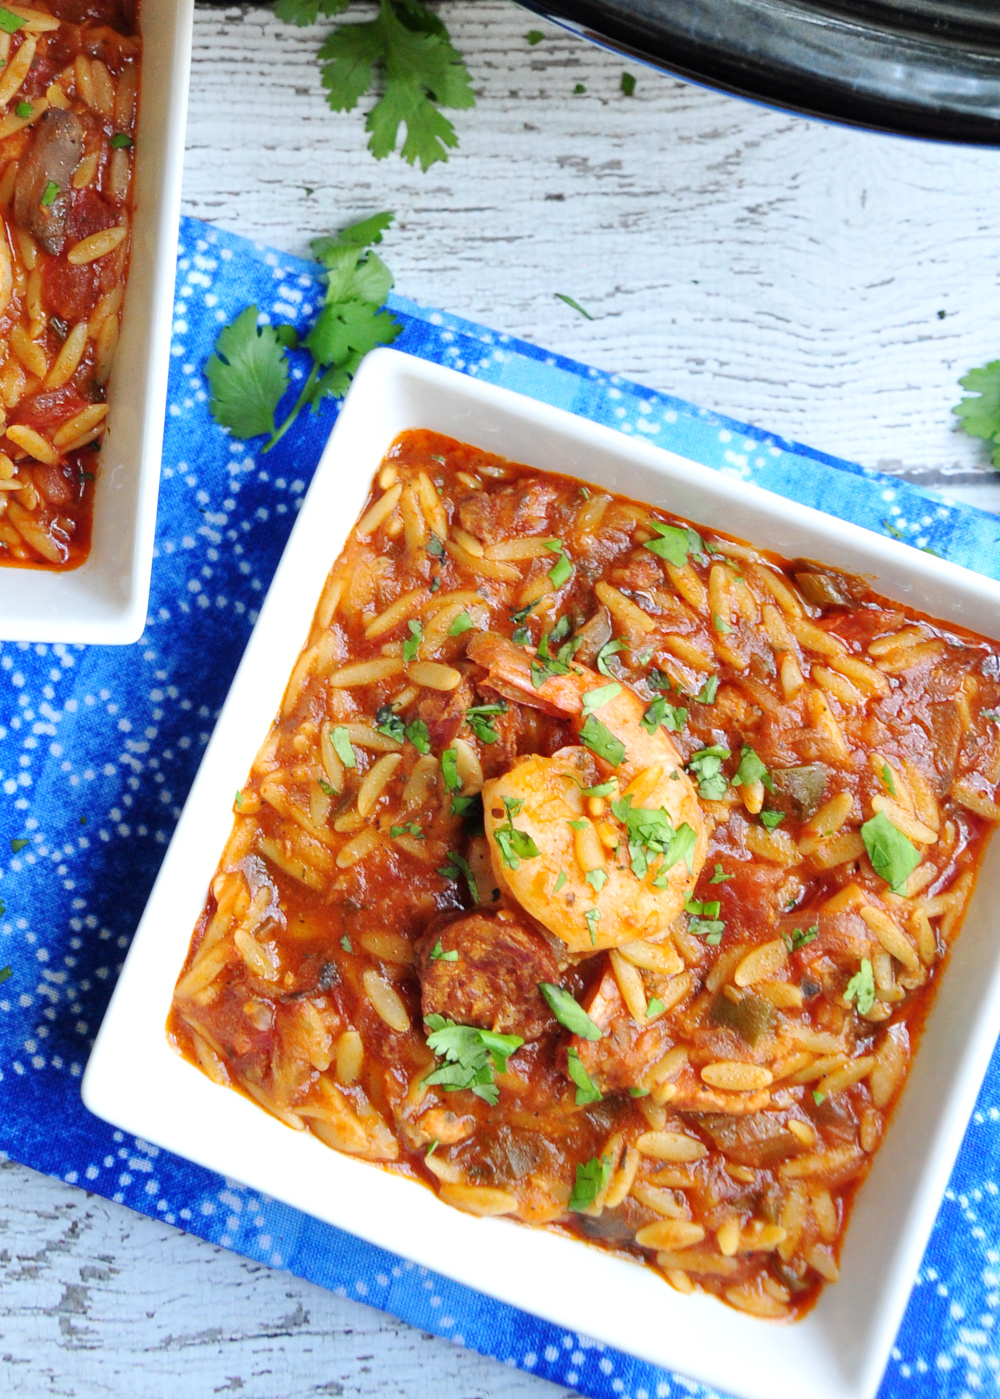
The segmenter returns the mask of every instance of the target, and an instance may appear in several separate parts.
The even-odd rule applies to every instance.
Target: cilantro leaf
[[[463,611],[456,616],[449,627],[448,632],[448,637],[456,637],[473,628],[473,624],[467,611]]]
[[[986,440],[994,444],[993,460],[995,465],[1000,464],[1000,360],[990,362],[984,367],[973,368],[958,383],[975,396],[965,397],[951,410],[961,421],[963,429],[969,434]]]
[[[861,826],[861,835],[873,868],[877,874],[887,882],[894,893],[903,893],[909,875],[921,861],[921,852],[891,822],[883,812],[878,812],[874,817]]]
[[[685,902],[685,909],[688,914],[688,932],[697,937],[704,937],[706,945],[717,946],[720,942],[726,925],[724,920],[717,918],[721,908],[720,901],[708,901],[700,902],[690,898]]]
[[[332,745],[337,755],[347,768],[356,768],[357,764],[356,758],[346,726],[336,726],[331,729],[330,734]]]
[[[575,1180],[569,1203],[569,1210],[576,1212],[582,1212],[591,1206],[609,1183],[612,1169],[612,1159],[609,1157],[595,1158],[576,1166]]]
[[[567,1053],[567,1071],[570,1078],[576,1086],[575,1102],[578,1107],[603,1100],[603,1096],[590,1077],[579,1056],[575,1049],[570,1048]]]
[[[441,752],[441,769],[446,788],[451,791],[459,791],[462,785],[462,780],[458,773],[457,762],[458,756],[457,749],[449,748]]]
[[[553,567],[548,573],[549,580],[556,589],[561,588],[573,575],[573,564],[560,541],[556,541],[559,551],[559,555]]]
[[[513,817],[518,814],[523,804],[523,800],[503,798],[508,820],[505,824],[494,829],[493,836],[501,852],[503,862],[506,867],[517,870],[521,860],[538,857],[540,853],[530,833],[514,828]]]
[[[421,642],[423,638],[423,626],[421,622],[416,620],[410,620],[407,625],[411,636],[403,642],[402,656],[404,663],[410,663],[415,659]]]
[[[508,705],[506,700],[502,699],[495,703],[471,707],[465,712],[465,718],[476,737],[485,744],[492,744],[498,740],[498,736],[493,725],[493,716],[507,712]]]
[[[721,863],[715,863],[713,875],[709,878],[709,883],[714,884],[721,884],[735,877],[734,875],[725,873]]]
[[[894,798],[898,795],[892,771],[888,764],[883,763],[880,774],[883,783],[886,788]]]
[[[648,520],[648,525],[657,532],[658,538],[646,542],[644,547],[658,556],[677,567],[681,567],[686,563],[689,553],[703,558],[707,552],[704,542],[699,534],[689,527],[680,527],[667,525],[655,520]]]
[[[791,935],[783,932],[782,937],[788,951],[793,953],[812,943],[819,936],[819,924],[814,924],[804,931],[799,928],[794,929]]]
[[[719,675],[713,675],[706,680],[697,695],[694,696],[694,701],[698,703],[709,705],[714,703],[717,695],[719,684]]]
[[[433,1013],[424,1018],[432,1032],[427,1039],[428,1046],[437,1057],[445,1059],[445,1063],[431,1073],[423,1082],[428,1085],[439,1085],[447,1091],[468,1089],[492,1106],[498,1101],[499,1091],[494,1081],[494,1073],[505,1073],[508,1058],[524,1044],[523,1039],[516,1035],[504,1035],[491,1031],[458,1024]]]
[[[871,1010],[875,1000],[875,988],[872,965],[868,958],[863,958],[860,963],[859,971],[849,980],[845,993],[845,999],[848,1003],[855,1002],[858,1011],[861,1015],[865,1015]]]
[[[541,687],[550,677],[569,673],[570,663],[581,642],[580,638],[570,639],[560,646],[556,654],[552,654],[551,643],[557,643],[561,640],[569,626],[568,619],[561,619],[548,635],[542,635],[531,663],[531,671],[532,683],[536,689]]]
[[[274,433],[277,406],[288,387],[289,377],[285,349],[279,342],[276,330],[267,324],[257,329],[258,307],[253,304],[221,331],[213,354],[204,367],[212,392],[208,407],[216,422],[241,439]]]
[[[623,639],[619,638],[610,640],[601,647],[596,656],[596,668],[602,674],[613,679],[613,673],[610,669],[608,663],[611,657],[617,653],[628,648],[628,643]]]
[[[694,774],[698,781],[699,796],[706,800],[724,800],[729,785],[722,772],[722,763],[731,756],[730,750],[721,745],[713,745],[704,748],[693,754],[686,765]]]
[[[646,682],[650,689],[654,691],[670,691],[673,687],[673,681],[669,674],[657,667],[653,667],[646,677]]]
[[[430,954],[430,960],[435,961],[440,961],[457,962],[459,958],[457,950],[452,949],[446,952],[443,948],[441,939],[439,938],[436,943]]]
[[[563,886],[567,883],[567,876],[565,870],[560,870],[554,885],[553,888],[553,894],[558,893]]]
[[[594,321],[595,317],[584,308],[573,298],[565,294],[556,292],[554,296],[572,309],[576,311],[590,321]],[[580,92],[585,90],[582,86],[578,86],[575,90]]]
[[[390,828],[390,836],[393,838],[403,834],[408,834],[419,840],[425,839],[425,835],[420,825],[412,820],[401,825],[392,825]]]
[[[424,720],[416,719],[405,726],[405,736],[421,755],[429,755],[431,748],[429,731]]]
[[[538,987],[558,1022],[571,1032],[581,1038],[591,1041],[597,1041],[603,1037],[603,1032],[569,992],[552,983],[542,982]]]
[[[322,78],[333,111],[350,111],[371,88],[376,65],[383,70],[385,91],[368,116],[369,149],[378,160],[397,149],[400,125],[405,125],[406,133],[400,153],[411,165],[418,161],[425,172],[435,162],[448,159],[448,150],[458,144],[452,124],[442,114],[439,107],[468,108],[476,104],[468,72],[443,23],[417,0],[380,0],[377,17],[368,23],[342,24],[328,36],[320,50]],[[312,0],[297,0],[298,5],[312,4]]]
[[[344,12],[351,0],[276,0],[275,7],[276,17],[286,23],[292,23],[302,27],[316,23],[319,15],[332,16]]]
[[[622,73],[620,81],[620,87],[622,94],[626,97],[631,97],[634,95],[637,81],[635,75],[626,71]]]
[[[785,813],[768,809],[760,811],[759,816],[762,823],[769,832],[777,828],[785,818]]]
[[[646,1008],[646,1018],[651,1019],[665,1011],[665,1006],[662,1000],[656,997],[651,997]]]
[[[24,25],[25,21],[21,16],[3,7],[0,10],[0,30],[8,34],[14,34]]]
[[[16,854],[29,845],[29,840],[26,838],[15,838],[10,840],[10,844],[12,853]]]
[[[340,938],[340,944],[343,950],[349,953],[353,953],[353,949],[349,935],[345,934]]]
[[[761,760],[750,745],[744,744],[741,750],[740,762],[736,772],[731,780],[731,786],[748,785],[758,781],[762,783],[768,791],[773,792],[773,784],[765,764]]]
[[[678,732],[684,729],[688,716],[688,709],[671,705],[666,700],[662,694],[657,694],[654,698],[640,721],[640,726],[654,733],[661,726],[672,732]]]
[[[614,767],[619,766],[626,756],[625,745],[593,714],[588,714],[580,732],[581,742],[599,757]]]
[[[532,30],[527,32],[525,38],[528,44],[533,47],[544,40],[545,34],[539,30]]]
[[[583,716],[588,716],[609,703],[622,693],[622,686],[617,681],[613,681],[608,684],[586,692],[583,697]]]
[[[437,872],[446,878],[457,880],[460,876],[464,876],[473,904],[478,907],[481,902],[477,881],[467,861],[461,856],[453,852],[449,852],[448,857],[449,864],[439,868]]]
[[[405,738],[405,727],[402,718],[396,714],[391,705],[387,704],[380,707],[376,713],[376,730],[399,743],[402,744]]]

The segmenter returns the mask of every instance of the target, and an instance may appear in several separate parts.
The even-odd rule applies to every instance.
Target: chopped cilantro
[[[356,757],[348,735],[348,729],[344,726],[335,726],[330,731],[332,746],[346,768],[356,768],[357,764]]]
[[[697,778],[699,796],[706,800],[724,800],[729,785],[722,772],[722,763],[731,756],[730,750],[722,745],[714,745],[703,748],[691,756],[687,765]]]
[[[5,8],[0,7],[0,30],[8,34],[14,34],[24,25],[25,21],[22,17]]]
[[[330,783],[322,777],[318,779],[318,784],[322,792],[327,796],[331,798],[337,795],[334,789]],[[239,807],[242,803],[242,792],[237,792],[237,804]]]
[[[590,1041],[597,1041],[603,1037],[603,1032],[569,992],[552,983],[542,982],[538,987],[558,1022],[573,1034]]]
[[[535,603],[530,603],[525,606],[509,614],[510,620],[514,625],[515,629],[512,634],[512,641],[518,645],[526,645],[529,640],[529,634],[524,624]]]
[[[405,736],[421,755],[428,755],[431,750],[429,731],[425,722],[419,718],[405,725]]]
[[[431,579],[429,586],[431,593],[436,593],[440,587],[440,578],[436,576]]]
[[[15,855],[23,849],[29,844],[29,839],[25,838],[15,838],[10,841],[11,850]]]
[[[586,93],[586,86],[581,82],[577,82],[574,86],[573,91],[575,95],[580,95]],[[572,304],[570,298],[560,296],[560,299],[564,300]],[[584,308],[576,306],[582,312]],[[594,318],[588,315],[589,320]],[[584,311],[583,314],[587,315]]]
[[[589,714],[580,732],[581,742],[599,757],[614,767],[619,766],[626,757],[625,745],[594,715]]]
[[[406,736],[404,722],[395,712],[390,704],[379,707],[376,713],[376,731],[402,744]]]
[[[568,823],[571,828],[576,831],[581,831],[587,829],[590,823],[585,819],[579,819],[577,820],[569,820]]]
[[[696,696],[694,696],[694,701],[698,703],[709,705],[714,703],[717,695],[719,684],[719,675],[713,675],[706,680]]]
[[[813,1101],[818,1106],[822,1104],[826,1099],[826,1094],[815,1088],[812,1092]]]
[[[60,193],[60,187],[55,181],[49,180],[42,194],[40,201],[41,207],[48,208],[53,204]]]
[[[477,881],[468,863],[462,856],[450,851],[447,856],[449,863],[436,871],[446,878],[457,880],[460,876],[464,877],[474,905],[478,907],[481,901]]]
[[[0,984],[6,983],[5,982],[12,977],[12,968],[8,965],[0,970]]]
[[[581,643],[579,638],[571,639],[560,645],[556,654],[552,654],[551,643],[560,641],[568,629],[568,618],[566,628],[561,631],[563,619],[556,626],[549,635],[543,634],[539,642],[535,656],[531,663],[531,674],[533,686],[538,689],[552,676],[568,674],[572,658]]]
[[[525,36],[527,43],[533,47],[540,43],[544,40],[544,32],[537,30],[530,30]]]
[[[452,815],[463,817],[472,811],[477,805],[481,805],[481,793],[472,793],[471,794],[455,796],[452,800],[450,811]]]
[[[557,540],[552,544],[547,544],[546,547],[554,551],[558,550],[559,555],[553,567],[547,575],[554,588],[560,588],[570,579],[573,573],[573,565],[561,542]]]
[[[17,103],[15,110],[17,117],[23,120],[28,120],[32,117],[34,110],[33,104],[28,101],[22,101]]]
[[[887,882],[894,893],[903,893],[909,875],[920,862],[921,856],[918,850],[891,822],[882,811],[861,826],[861,834],[874,871]]]
[[[576,1212],[582,1212],[592,1206],[598,1197],[606,1188],[610,1180],[613,1160],[609,1157],[596,1157],[583,1164],[577,1164],[575,1174],[575,1180],[569,1203],[569,1210]]]
[[[597,924],[600,919],[600,911],[595,908],[585,911],[584,918],[587,924],[590,938],[592,945],[596,946],[596,934]]]
[[[540,853],[537,846],[529,833],[515,828],[513,824],[513,817],[518,815],[523,805],[523,799],[503,798],[507,814],[507,822],[503,825],[495,828],[493,834],[500,851],[505,866],[515,870],[519,868],[521,859],[528,859],[538,857]]]
[[[416,839],[421,840],[425,839],[425,835],[420,825],[413,821],[400,825],[394,825],[390,827],[390,836],[394,838],[407,833]]]
[[[744,744],[741,750],[740,761],[736,772],[731,780],[731,785],[735,786],[754,783],[758,781],[762,783],[768,791],[773,792],[773,783],[765,765],[759,758],[751,746]]]
[[[617,681],[613,681],[608,684],[586,692],[583,697],[583,713],[584,717],[588,716],[609,703],[622,693],[622,687]]]
[[[895,797],[898,795],[892,771],[888,764],[883,764],[881,770],[881,777],[884,785],[889,792],[891,796]]]
[[[411,636],[403,642],[402,655],[405,663],[411,662],[416,658],[419,647],[423,637],[423,626],[421,622],[416,620],[409,620],[408,627]]]
[[[116,132],[111,138],[110,143],[111,149],[127,149],[133,147],[134,142],[131,136],[124,132]]]
[[[438,1058],[446,1061],[423,1081],[425,1085],[438,1085],[449,1091],[468,1089],[491,1105],[495,1105],[500,1095],[493,1074],[506,1072],[508,1058],[525,1043],[521,1037],[458,1024],[432,1013],[424,1018],[432,1032],[427,1039],[428,1046]]]
[[[657,667],[653,667],[646,677],[646,682],[652,691],[670,691],[673,687],[673,682],[670,676],[665,672]]]
[[[968,434],[985,440],[993,447],[992,457],[994,465],[1000,465],[1000,361],[992,361],[985,366],[972,369],[957,382],[975,396],[962,397],[960,403],[951,410],[961,421],[962,426]]]
[[[861,1015],[865,1015],[871,1010],[875,1000],[875,988],[872,965],[868,958],[862,958],[859,970],[848,982],[844,998],[847,1003],[855,1002],[858,1011]]]
[[[457,962],[459,958],[457,950],[444,951],[441,939],[439,938],[430,954],[430,960],[436,961],[441,960],[451,962]]]
[[[486,744],[491,744],[497,741],[498,736],[493,726],[492,716],[507,712],[508,705],[506,700],[501,699],[498,702],[472,707],[465,712],[465,719],[475,735],[480,741]]]
[[[731,634],[733,630],[732,626],[727,622],[717,613],[713,613],[713,627],[719,633],[725,635]]]
[[[593,887],[596,893],[600,893],[601,890],[607,882],[608,876],[605,870],[600,868],[596,868],[586,872],[585,877],[585,881]]]
[[[645,1087],[630,1087],[628,1090],[630,1096],[634,1098],[649,1096],[650,1090]]]
[[[612,778],[605,782],[581,789],[581,795],[588,797],[602,798],[613,794],[618,789],[618,784],[617,779]]]
[[[560,870],[554,885],[553,888],[553,895],[559,892],[563,886],[567,883],[567,876],[565,870]]]
[[[608,664],[612,656],[628,648],[627,642],[620,638],[608,640],[599,650],[596,657],[596,667],[600,673],[612,679],[613,674]]]
[[[672,732],[678,732],[684,729],[689,712],[686,708],[670,705],[661,693],[654,697],[640,721],[641,726],[653,733],[661,726]]]
[[[628,71],[622,73],[620,81],[620,88],[623,95],[630,98],[634,95],[636,87],[636,77]]]
[[[595,320],[594,316],[585,309],[573,298],[565,294],[559,293],[554,293],[555,297],[590,321]],[[581,84],[577,84],[573,92],[580,93],[585,92],[585,87]]]
[[[685,904],[685,909],[689,916],[688,923],[688,932],[695,936],[704,938],[707,945],[716,946],[720,943],[726,924],[718,917],[721,907],[720,901],[708,901],[700,902],[688,897]]]
[[[435,1152],[440,1144],[439,1138],[435,1138],[428,1148],[425,1154],[425,1160],[429,1159]]]
[[[567,1071],[570,1078],[576,1086],[575,1102],[578,1107],[603,1100],[603,1095],[593,1082],[582,1062],[578,1053],[575,1049],[571,1048],[567,1052]]]
[[[239,810],[242,806],[243,794],[241,789],[237,789],[235,796],[235,805]],[[320,783],[321,787],[328,786],[328,784],[324,784],[321,779]]]
[[[612,814],[625,826],[632,872],[639,879],[643,879],[657,855],[663,855],[663,862],[657,878],[683,859],[691,865],[693,846],[682,833],[693,829],[685,823],[676,832],[665,809],[633,807],[631,794],[611,803]]]
[[[353,953],[353,949],[349,935],[344,934],[340,940],[340,944],[343,950],[349,953]]]
[[[464,611],[456,616],[449,627],[448,634],[451,637],[456,637],[473,628],[473,624],[468,612]]]
[[[650,520],[646,523],[656,531],[659,537],[646,542],[644,547],[663,559],[677,567],[682,567],[686,562],[689,554],[704,557],[706,553],[706,547],[700,535],[694,530],[688,527],[680,527],[667,525],[655,520]]]
[[[1000,710],[992,709],[984,709],[980,712],[982,718],[991,720],[996,723],[1000,724]]]
[[[785,933],[781,934],[787,949],[791,954],[812,943],[819,935],[819,924],[814,924],[804,931],[798,928],[794,929],[791,935]]]
[[[658,997],[651,997],[646,1009],[646,1018],[651,1019],[665,1011],[665,1005]]]
[[[430,537],[425,547],[428,554],[438,558],[443,557],[445,551],[443,542],[435,533],[431,532]]]
[[[714,874],[709,878],[709,883],[714,884],[721,884],[735,877],[734,875],[725,873],[722,864],[717,862],[714,866]]]
[[[462,785],[462,780],[458,773],[457,766],[457,751],[454,747],[442,751],[440,760],[442,773],[446,788],[451,791],[459,791]]]
[[[771,831],[777,828],[785,818],[785,813],[767,809],[759,812],[760,820],[767,830]]]

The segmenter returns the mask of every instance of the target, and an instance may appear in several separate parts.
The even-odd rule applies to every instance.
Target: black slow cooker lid
[[[807,115],[886,132],[970,144],[1000,145],[1000,0],[521,0],[533,12],[571,25],[584,35],[690,80]]]

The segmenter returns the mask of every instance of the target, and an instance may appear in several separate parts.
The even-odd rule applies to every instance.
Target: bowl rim
[[[880,563],[906,589],[921,589],[967,615],[1000,616],[1000,583],[557,408],[390,349],[366,357],[330,436],[178,823],[91,1055],[81,1088],[87,1109],[126,1131],[494,1297],[667,1368],[755,1399],[873,1399],[1000,1026],[1000,952],[987,938],[960,938],[924,1033],[946,1051],[932,1059],[919,1053],[846,1235],[842,1283],[825,1289],[816,1308],[796,1326],[779,1328],[723,1306],[710,1297],[679,1297],[653,1272],[551,1232],[458,1213],[421,1185],[333,1151],[285,1127],[235,1092],[218,1088],[170,1049],[162,1028],[191,933],[232,820],[231,793],[241,784],[274,714],[312,619],[323,581],[363,502],[377,464],[398,431],[444,414],[462,439],[527,460],[518,443],[544,443],[547,468],[584,476],[604,465],[730,509],[734,519],[760,518],[822,537],[823,548]],[[987,851],[973,907],[989,927],[985,875],[1000,888],[1000,844]],[[678,514],[698,520],[694,512],[672,503]],[[649,1333],[652,1308],[662,1323]],[[950,985],[949,1017],[941,1009]]]

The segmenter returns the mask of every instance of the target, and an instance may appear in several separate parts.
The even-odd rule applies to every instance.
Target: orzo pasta
[[[88,557],[99,444],[105,430],[107,386],[114,362],[130,248],[132,174],[141,49],[137,26],[138,0],[35,0],[29,5],[0,3],[0,468],[0,564],[65,570],[79,566]]]
[[[451,1206],[560,1230],[646,1264],[682,1293],[702,1289],[757,1317],[794,1318],[834,1279],[851,1203],[884,1134],[1000,805],[1000,646],[876,596],[862,580],[807,561],[788,561],[565,477],[519,466],[425,431],[398,438],[328,582],[275,722],[235,803],[233,827],[176,989],[168,1032],[176,1048],[211,1078],[244,1092],[290,1127],[430,1186]]]

